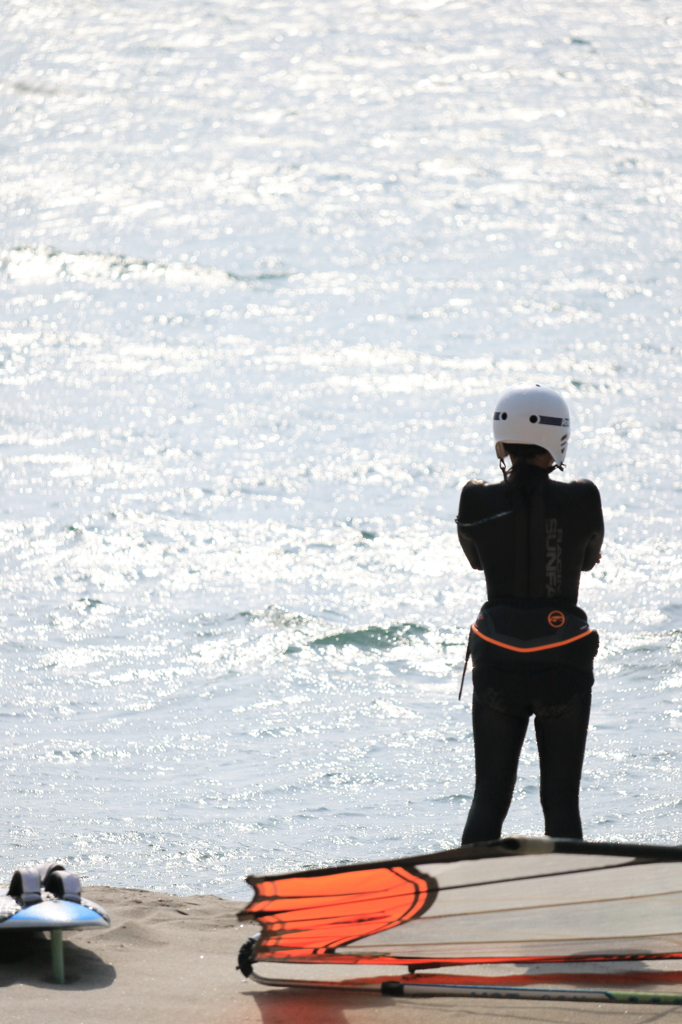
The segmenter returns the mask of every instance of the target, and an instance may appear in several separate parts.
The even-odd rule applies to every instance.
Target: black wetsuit
[[[548,836],[582,838],[578,796],[590,708],[593,657],[597,646],[581,639],[578,644],[548,653],[525,655],[516,667],[503,663],[489,644],[491,655],[474,662],[473,724],[476,758],[476,790],[462,839],[463,843],[499,838],[512,797],[520,754],[530,715],[534,714],[541,773],[541,799]],[[567,483],[549,479],[546,471],[524,463],[513,483],[470,482],[463,488],[457,522],[460,542],[472,567],[485,571],[489,602],[483,607],[554,608],[586,618],[576,606],[581,571],[592,569],[599,557],[604,532],[599,489],[586,479]],[[585,653],[582,662],[573,653],[581,645]]]

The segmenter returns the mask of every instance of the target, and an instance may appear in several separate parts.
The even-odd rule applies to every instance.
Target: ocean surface
[[[608,533],[601,565],[582,579],[581,602],[603,638],[582,792],[586,837],[682,843],[682,453],[680,265],[682,233],[682,10],[674,0],[529,2],[168,0],[0,0],[0,588],[0,864],[3,874],[38,859],[64,857],[88,882],[246,897],[245,875],[400,855],[457,846],[472,794],[471,682],[457,699],[467,628],[485,593],[460,551],[454,525],[461,485],[470,477],[497,478],[490,423],[497,394],[510,383],[539,380],[563,390],[574,413],[567,477],[590,476],[601,487]],[[536,748],[530,735],[506,832],[541,834]]]

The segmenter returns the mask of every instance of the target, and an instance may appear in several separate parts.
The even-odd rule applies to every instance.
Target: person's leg
[[[582,839],[582,828],[579,806],[579,790],[590,714],[591,690],[582,693],[576,695],[562,714],[555,716],[536,715],[535,726],[539,756],[541,781],[540,794],[545,820],[545,831],[548,837]]]
[[[476,776],[475,793],[462,837],[462,844],[496,839],[500,837],[502,826],[511,802],[517,773],[518,761],[528,725],[528,715],[516,716],[503,713],[485,704],[474,693],[473,708],[473,727],[475,751]]]

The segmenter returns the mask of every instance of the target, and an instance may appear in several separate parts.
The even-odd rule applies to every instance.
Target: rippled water
[[[63,855],[91,881],[243,896],[242,875],[456,845],[473,790],[469,690],[456,701],[466,628],[485,593],[480,575],[468,569],[453,532],[459,489],[470,476],[496,476],[488,422],[495,395],[511,382],[540,378],[567,393],[578,425],[570,447],[569,473],[594,477],[602,489],[608,534],[602,565],[583,582],[582,602],[603,637],[582,798],[587,836],[680,842],[682,765],[682,445],[680,309],[682,18],[675,2],[540,3],[340,0],[334,3],[4,1],[0,54],[0,219],[4,249],[0,262],[2,646],[2,863],[5,871],[37,857]],[[536,756],[529,742],[507,830],[541,832]]]

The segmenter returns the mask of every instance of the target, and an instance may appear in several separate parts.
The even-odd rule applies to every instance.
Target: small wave
[[[156,261],[113,254],[92,252],[66,253],[47,246],[28,246],[0,251],[0,272],[19,284],[71,282],[106,283],[117,283],[121,281],[156,281],[174,285],[198,286],[215,288],[289,277],[287,273],[266,272],[254,275],[237,275],[215,267],[207,267],[196,264]]]
[[[316,639],[310,643],[312,647],[333,646],[339,648],[349,644],[359,648],[386,650],[421,637],[427,632],[427,628],[408,623],[392,625],[387,628],[372,626],[361,630],[342,632]]]

